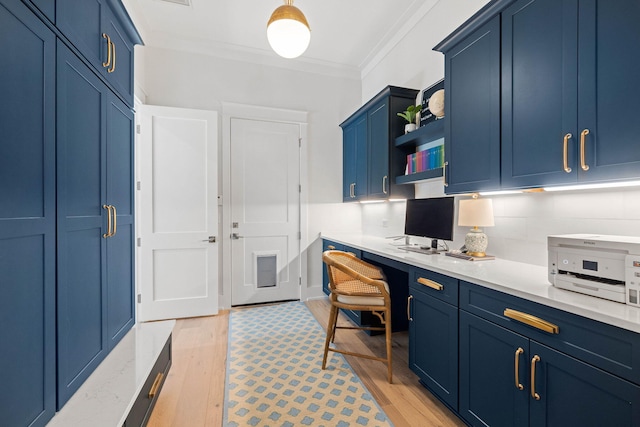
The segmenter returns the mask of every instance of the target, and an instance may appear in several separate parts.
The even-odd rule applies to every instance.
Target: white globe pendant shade
[[[277,54],[285,58],[295,58],[301,55],[308,47],[310,40],[310,28],[303,13],[299,9],[292,5],[293,0],[285,0],[286,4],[277,8],[273,13],[267,25],[267,35],[270,46]]]

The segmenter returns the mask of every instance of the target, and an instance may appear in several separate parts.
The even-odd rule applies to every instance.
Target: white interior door
[[[232,305],[237,305],[296,299],[300,299],[300,258],[299,254],[300,236],[300,126],[296,124],[232,118],[231,123],[231,251]]]
[[[138,315],[141,321],[199,316],[216,314],[218,310],[218,245],[215,241],[218,228],[218,211],[217,204],[218,184],[217,159],[218,149],[217,112],[143,105],[140,110],[141,124],[138,161],[140,174],[138,220],[140,274],[139,293],[141,294]]]

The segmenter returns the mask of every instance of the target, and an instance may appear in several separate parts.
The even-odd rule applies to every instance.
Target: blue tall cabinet
[[[0,363],[3,368],[0,396],[0,424],[15,426],[44,426],[134,324],[134,207],[133,45],[141,41],[119,0],[0,0],[0,53],[4,59],[0,72],[0,91],[4,100],[0,112],[0,315],[2,321]],[[92,57],[70,30],[82,26],[81,37],[98,38],[96,56]],[[98,26],[89,32],[95,5],[100,9]]]
[[[493,0],[435,48],[445,54],[446,125],[445,130],[446,192],[450,194],[489,190],[533,188],[581,183],[608,182],[640,178],[639,122],[636,118],[640,113],[640,88],[634,83],[640,71],[640,60],[637,52],[640,36],[636,28],[640,15],[640,4],[633,0]]]
[[[0,361],[1,370],[0,405],[0,424],[9,426],[44,425],[55,412],[56,351],[55,338],[56,241],[55,156],[55,34],[24,5],[18,1],[1,0],[0,6],[0,56],[4,59],[0,70],[0,92],[3,101],[0,107],[0,240]]]

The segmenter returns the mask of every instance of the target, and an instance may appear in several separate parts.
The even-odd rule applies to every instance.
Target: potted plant
[[[397,115],[403,118],[409,123],[405,125],[405,134],[409,132],[414,131],[417,127],[416,122],[415,124],[416,119],[416,115],[420,112],[422,107],[419,105],[411,105],[403,112],[398,112]]]

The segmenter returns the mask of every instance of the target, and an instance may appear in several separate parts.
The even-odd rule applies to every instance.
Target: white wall
[[[484,230],[489,238],[488,252],[501,258],[547,266],[546,236],[551,234],[588,233],[640,236],[640,189],[631,189],[599,190],[493,196],[494,204],[495,226]],[[426,88],[444,76],[443,54],[429,50],[488,2],[484,0],[448,0],[438,2],[432,9],[414,28],[410,37],[406,37],[381,61],[363,77],[362,88],[363,101],[368,99],[388,84],[421,89]],[[363,205],[363,233],[383,236],[402,234],[404,225],[404,203],[387,203],[378,205]],[[442,180],[433,180],[416,185],[416,197],[435,197],[443,195]],[[452,248],[459,248],[463,243],[467,228],[455,227]]]
[[[321,294],[321,279],[322,267],[320,263],[321,245],[318,239],[320,231],[328,230],[345,231],[360,231],[361,214],[359,205],[342,205],[342,134],[338,125],[360,106],[361,92],[360,80],[311,73],[208,56],[200,54],[149,47],[136,47],[136,62],[145,65],[136,71],[138,91],[145,94],[146,104],[220,111],[222,102],[226,102],[303,111],[309,112],[307,149],[308,203],[308,225],[309,247],[303,249],[307,257],[309,287],[314,287],[311,293]]]

